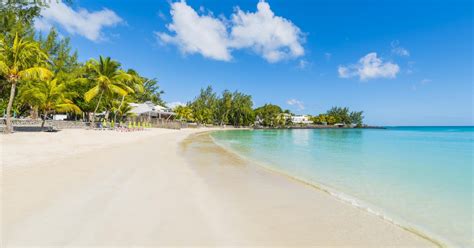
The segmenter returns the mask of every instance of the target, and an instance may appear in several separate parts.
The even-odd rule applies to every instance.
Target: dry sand
[[[403,247],[431,247],[435,245],[414,234],[337,200],[327,194],[285,177],[245,163],[220,149],[202,135],[186,139],[191,134],[201,131],[196,129],[178,130],[155,129],[150,131],[127,133],[119,133],[111,131],[67,130],[56,133],[18,133],[11,135],[0,135],[1,157],[1,247],[37,246],[71,246],[75,247],[94,246],[290,246]]]

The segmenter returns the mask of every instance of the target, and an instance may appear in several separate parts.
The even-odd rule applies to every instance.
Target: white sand
[[[174,130],[156,129],[148,132],[120,133],[109,131],[67,130],[56,133],[20,133],[0,136],[2,171],[1,170],[2,247],[35,246],[176,246],[180,245],[223,246],[241,245],[250,246],[264,245],[275,246],[354,246],[373,247],[388,246],[427,247],[433,244],[411,233],[369,214],[338,201],[326,194],[277,174],[234,163],[233,158],[219,158],[209,155],[190,160],[185,158],[179,143],[195,130]]]

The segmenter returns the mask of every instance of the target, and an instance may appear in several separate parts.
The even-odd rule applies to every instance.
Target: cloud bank
[[[65,29],[68,32],[72,34],[77,34],[83,36],[88,39],[94,41],[99,41],[104,38],[102,31],[103,28],[115,26],[123,21],[115,12],[108,9],[104,9],[99,11],[91,12],[85,9],[81,9],[75,10],[61,1],[50,1],[49,6],[41,11],[41,17],[35,21],[35,29],[43,31],[48,31],[53,25],[58,25]]]
[[[304,39],[302,31],[290,21],[284,18],[275,15],[266,1],[260,1],[257,5],[257,12],[245,12],[238,8],[236,8],[230,19],[220,18],[215,17],[211,14],[200,14],[184,1],[171,3],[171,12],[172,21],[167,26],[169,33],[163,32],[159,32],[155,33],[158,39],[166,44],[172,44],[177,46],[184,54],[200,54],[204,57],[222,61],[231,61],[233,50],[249,49],[269,62],[274,63],[287,59],[296,58],[304,55],[304,49],[302,45]]]
[[[364,81],[366,80],[378,78],[395,78],[398,73],[399,73],[400,69],[398,65],[390,62],[385,62],[380,58],[377,57],[377,53],[373,52],[366,55],[360,59],[359,59],[358,63],[345,66],[339,66],[338,69],[339,77],[344,78],[349,78],[358,76],[360,80]]]

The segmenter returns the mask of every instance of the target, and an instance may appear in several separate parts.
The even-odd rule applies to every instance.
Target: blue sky
[[[62,35],[71,37],[73,47],[77,49],[82,61],[102,55],[121,61],[125,68],[134,68],[147,77],[157,78],[165,92],[164,99],[168,102],[187,102],[197,95],[200,88],[211,85],[219,92],[225,89],[242,91],[252,95],[256,106],[271,102],[298,113],[318,114],[333,106],[347,106],[355,110],[364,110],[367,123],[377,125],[473,125],[472,33],[473,29],[472,1],[364,1],[332,0],[318,1],[302,0],[232,1],[189,0],[185,2],[148,0],[124,1],[102,0],[91,1],[77,0],[70,6],[59,3],[44,11],[44,17],[37,21],[37,29],[46,30],[52,26],[56,26]]]

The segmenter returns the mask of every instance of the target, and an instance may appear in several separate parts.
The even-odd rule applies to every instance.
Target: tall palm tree
[[[62,113],[71,112],[76,114],[80,114],[82,112],[80,108],[72,102],[72,100],[68,99],[68,95],[67,88],[65,83],[58,83],[57,79],[52,80],[32,82],[21,89],[18,96],[20,100],[29,104],[35,107],[39,110],[43,117],[43,119],[41,127],[43,128],[48,115],[50,113],[54,111]]]
[[[87,78],[94,83],[94,87],[90,88],[84,95],[85,102],[89,102],[95,97],[99,96],[98,101],[93,113],[92,126],[94,126],[96,113],[99,107],[104,94],[116,94],[120,96],[124,96],[131,92],[135,91],[125,83],[132,80],[133,76],[120,69],[120,63],[111,59],[110,57],[103,58],[105,57],[100,56],[99,61],[92,59],[86,63]]]
[[[33,41],[21,38],[17,33],[11,45],[4,38],[0,38],[0,76],[4,77],[11,86],[9,100],[6,113],[6,126],[4,132],[10,134],[13,130],[11,119],[11,111],[15,95],[17,84],[27,80],[45,80],[52,77],[52,73],[49,69],[42,67],[48,59],[48,55],[41,50],[38,43]]]

